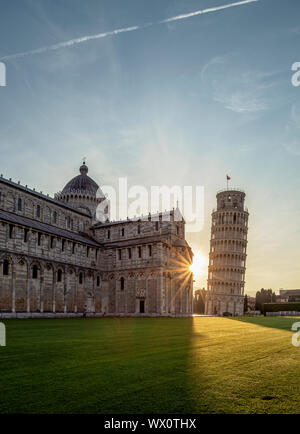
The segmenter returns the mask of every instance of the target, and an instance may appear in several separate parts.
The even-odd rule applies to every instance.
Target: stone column
[[[129,291],[128,291],[130,279],[129,273],[125,283],[124,296],[124,312],[127,313],[128,311],[128,297]],[[147,278],[146,280],[146,288],[147,286]],[[146,293],[147,295],[147,290]]]
[[[163,294],[163,289],[164,281],[163,274],[164,273],[160,272],[158,277],[159,283],[158,285],[159,289],[159,294],[160,294],[159,298],[159,302],[160,304],[158,308],[158,312],[161,316],[163,314],[164,310],[164,306],[165,300]]]
[[[64,312],[66,315],[67,311],[67,300],[68,286],[68,274],[67,270],[64,270]]]
[[[74,303],[74,313],[77,313],[78,308],[77,307],[77,302],[78,286],[78,280],[79,276],[78,274],[78,270],[75,270],[75,286]]]
[[[28,263],[27,270],[27,279],[26,283],[27,287],[26,291],[27,301],[27,313],[30,313],[30,285],[31,279],[30,266]]]
[[[175,304],[176,286],[176,280],[171,277],[170,280],[170,294],[171,298],[170,303],[170,312],[171,314],[175,314]]]
[[[91,313],[95,313],[96,311],[96,298],[95,294],[96,282],[96,277],[94,272],[92,273],[93,285],[93,297],[92,295],[93,307],[92,305],[93,312]]]
[[[53,313],[56,313],[56,271],[57,270],[53,269]]]
[[[40,312],[43,313],[44,309],[44,275],[42,271],[41,270],[40,287]]]
[[[16,311],[15,303],[16,293],[16,269],[15,264],[12,263],[12,313],[15,313]]]
[[[184,313],[183,312],[183,291],[185,290],[183,286],[182,285],[183,282],[181,281],[183,280],[179,281],[179,285],[181,286],[179,286],[180,290],[179,289],[180,295],[180,314]]]
[[[119,305],[118,300],[120,295],[120,291],[118,287],[119,287],[119,278],[116,278],[115,281],[115,312],[118,313],[119,313]],[[127,283],[125,278],[125,283],[124,290],[125,292],[125,286],[127,286]]]

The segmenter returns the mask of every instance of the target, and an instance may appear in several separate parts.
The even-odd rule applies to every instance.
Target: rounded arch
[[[79,285],[82,285],[84,283],[85,275],[84,271],[83,270],[79,270],[78,273],[78,279]]]
[[[1,256],[0,264],[2,267],[2,275],[4,276],[8,276],[12,273],[12,269],[13,269],[15,264],[14,263],[13,258],[9,255],[5,254]]]
[[[34,264],[35,265],[41,270],[43,269],[43,267],[42,263],[41,263],[37,260],[33,260],[29,262],[30,267],[32,268]]]
[[[29,272],[29,275],[31,279],[36,279],[39,277],[39,273],[41,274],[43,271],[43,267],[41,263],[38,261],[34,260],[28,263]]]
[[[57,282],[62,282],[63,280],[64,271],[62,267],[58,267],[56,273],[56,278]]]
[[[101,276],[100,274],[96,274],[95,280],[96,282],[96,287],[100,287],[101,285]]]

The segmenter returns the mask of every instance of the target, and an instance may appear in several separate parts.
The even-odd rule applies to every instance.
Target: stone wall
[[[101,249],[96,247],[90,246],[76,241],[70,240],[51,234],[43,233],[42,231],[32,230],[22,226],[4,222],[0,222],[0,249],[8,253],[11,252],[62,263],[67,263],[84,267],[95,267],[100,264],[101,256]]]
[[[49,197],[36,195],[34,191],[27,190],[20,190],[17,185],[15,186],[6,184],[4,179],[0,177],[0,209],[22,216],[55,226],[77,232],[87,230],[91,225],[92,221],[90,216],[67,207],[63,203],[60,205]]]
[[[169,221],[164,221],[159,214],[154,220],[144,218],[137,221],[128,221],[91,226],[93,219],[76,211],[31,191],[25,191],[16,185],[7,185],[0,177],[0,210],[7,211],[13,215],[24,217],[50,225],[47,232],[44,228],[40,230],[32,228],[18,220],[14,223],[5,220],[5,215],[0,221],[0,316],[38,317],[42,315],[46,317],[78,315],[192,315],[192,276],[188,268],[191,262],[191,251],[184,239],[184,221],[175,222],[172,214]],[[71,234],[80,233],[86,236],[86,241],[75,241]],[[51,231],[51,227],[67,230],[64,236],[60,236]]]

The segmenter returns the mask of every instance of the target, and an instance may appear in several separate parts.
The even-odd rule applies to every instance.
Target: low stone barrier
[[[300,316],[300,312],[292,311],[281,311],[277,312],[266,312],[266,316]]]
[[[29,313],[23,313],[19,312],[21,313],[0,313],[0,319],[24,319],[45,318],[50,319],[53,318],[79,318],[85,316],[81,313]]]
[[[146,317],[160,317],[183,318],[188,318],[194,316],[191,314],[161,314],[163,315],[155,314],[151,314],[147,313],[143,314],[138,313],[136,314],[117,314],[113,313],[109,314],[97,313],[85,313],[87,314],[81,313],[27,313],[0,313],[0,320],[3,319],[44,319],[67,318],[88,318],[119,317],[137,317],[141,318]]]
[[[247,316],[261,316],[261,312],[259,311],[249,311],[244,314]]]

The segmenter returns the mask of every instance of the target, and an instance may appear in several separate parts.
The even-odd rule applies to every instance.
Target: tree
[[[244,298],[244,312],[245,314],[248,310],[248,298],[247,293]]]
[[[255,310],[259,310],[259,311],[263,312],[263,304],[266,303],[276,302],[276,294],[271,289],[265,290],[267,289],[262,288],[260,292],[259,290],[256,294]]]

